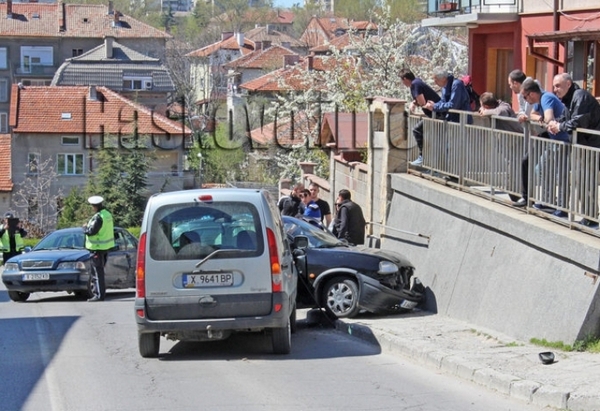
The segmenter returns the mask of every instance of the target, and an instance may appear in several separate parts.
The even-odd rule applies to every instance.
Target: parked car
[[[29,251],[13,257],[6,262],[2,274],[2,280],[8,291],[9,296],[13,301],[22,302],[26,301],[32,292],[51,292],[66,291],[85,298],[91,298],[91,275],[90,252],[84,248],[85,236],[82,227],[57,230],[45,236]],[[114,230],[115,240],[115,247],[109,252],[105,271],[106,289],[120,289],[131,288],[135,286],[135,272],[137,252],[137,239],[125,229],[116,226]]]
[[[374,313],[387,314],[413,310],[423,299],[425,289],[414,273],[415,268],[407,258],[396,252],[360,246],[351,246],[346,242],[338,239],[329,232],[302,219],[283,216],[284,227],[294,253],[299,276],[298,303],[303,305],[322,307],[339,317],[353,317],[363,310]]]
[[[138,332],[138,344],[141,357],[156,357],[159,353],[161,335],[171,340],[192,341],[222,340],[229,337],[233,332],[246,331],[266,332],[270,335],[273,352],[286,355],[291,349],[291,333],[295,330],[296,316],[297,273],[278,209],[267,191],[251,189],[202,189],[156,194],[148,200],[142,224],[138,257],[136,296],[134,306]]]

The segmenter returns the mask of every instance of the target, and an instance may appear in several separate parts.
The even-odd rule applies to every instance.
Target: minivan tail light
[[[138,298],[145,298],[145,268],[146,246],[146,240],[147,236],[145,231],[141,236],[138,245],[137,255],[136,274],[136,294]]]
[[[271,270],[272,280],[272,292],[282,292],[282,275],[277,246],[275,235],[273,231],[269,228],[266,228],[267,236],[269,253]]]

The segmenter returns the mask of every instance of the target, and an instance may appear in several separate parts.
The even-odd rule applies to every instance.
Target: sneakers
[[[561,218],[566,217],[568,214],[565,212],[561,210],[557,210],[552,213],[553,215],[553,216]]]
[[[594,228],[598,228],[599,224],[600,223],[590,220],[589,220],[586,218],[582,218],[578,223],[587,227]]]
[[[87,302],[96,302],[103,301],[103,298],[102,298],[98,296],[93,296],[93,297],[87,300]]]
[[[533,208],[534,208],[538,210],[543,210],[545,208],[543,204],[541,203],[535,203],[533,204]]]
[[[517,207],[525,207],[527,203],[526,199],[524,198],[520,198],[520,199],[514,202],[513,205]]]
[[[410,164],[414,166],[419,166],[423,164],[423,159],[422,155],[419,155],[416,160],[412,161]]]

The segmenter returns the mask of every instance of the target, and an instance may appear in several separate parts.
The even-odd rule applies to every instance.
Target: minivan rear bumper
[[[210,318],[175,320],[151,320],[146,317],[145,298],[136,298],[134,305],[135,309],[135,315],[139,333],[149,333],[156,332],[173,333],[191,331],[222,330],[239,331],[255,330],[269,328],[278,328],[287,326],[287,322],[290,316],[293,306],[291,297],[285,293],[275,293],[273,296],[273,308],[270,314],[262,316],[240,316],[224,318]],[[281,310],[275,311],[276,305],[281,305]],[[141,309],[145,313],[143,317],[139,315]]]

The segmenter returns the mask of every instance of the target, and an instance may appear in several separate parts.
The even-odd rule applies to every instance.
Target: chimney
[[[90,85],[89,88],[88,99],[94,101],[98,100],[97,95],[97,90],[95,85]]]
[[[312,71],[313,69],[313,65],[314,55],[308,55],[307,58],[307,67],[308,71]]]
[[[7,18],[12,18],[12,0],[6,0]]]
[[[297,55],[285,55],[283,56],[284,62],[284,68],[297,64],[299,61],[299,56]]]
[[[239,47],[243,47],[244,45],[244,34],[240,32],[236,33],[235,34],[236,38],[236,42],[237,42]]]
[[[114,37],[110,36],[106,36],[105,39],[105,48],[106,58],[108,59],[112,59],[113,57],[113,49]]]
[[[65,21],[66,13],[66,4],[62,1],[60,1],[59,4],[59,32],[64,32],[66,29]]]
[[[273,33],[273,28],[271,24],[267,24],[266,26],[266,30],[268,35],[272,35]]]
[[[107,13],[108,15],[113,14],[114,10],[113,7],[113,2],[114,1],[110,0],[108,2],[108,9]]]
[[[113,22],[113,26],[116,27],[120,26],[120,22],[119,18],[120,14],[119,11],[116,10],[115,9],[113,14],[114,16]]]

